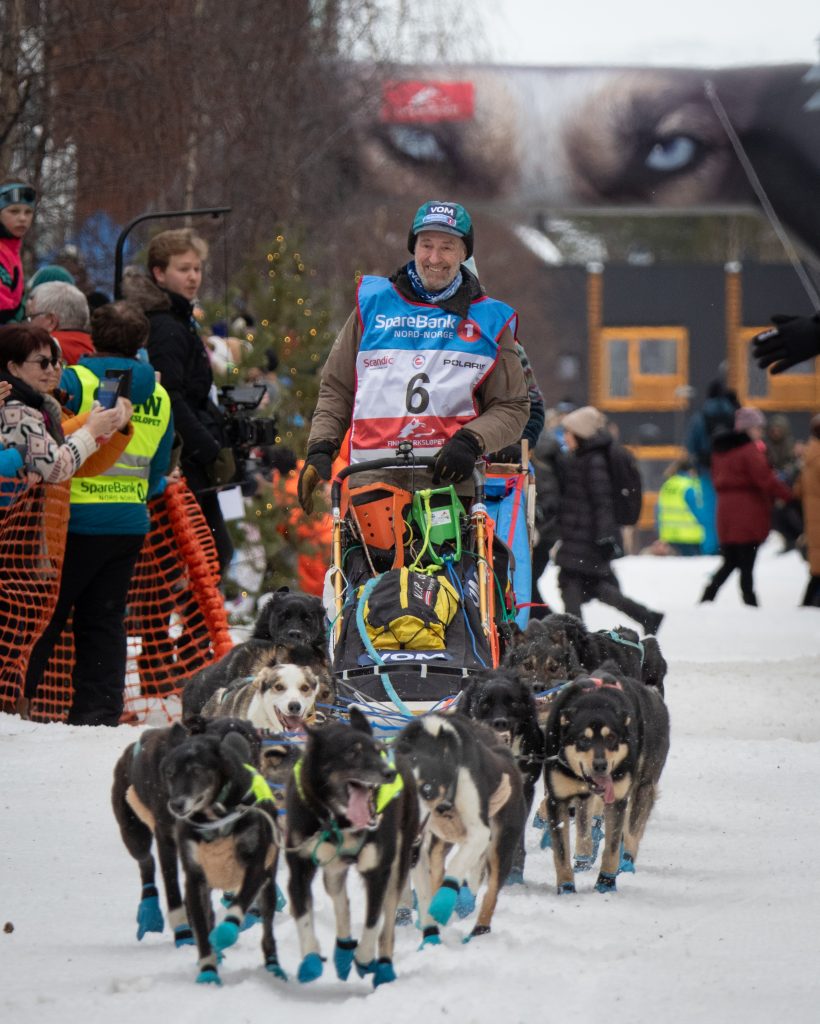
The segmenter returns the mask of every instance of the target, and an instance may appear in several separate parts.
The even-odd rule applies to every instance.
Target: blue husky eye
[[[653,170],[661,172],[673,172],[682,170],[694,161],[698,151],[698,145],[691,137],[684,135],[677,135],[659,140],[653,145],[646,158],[646,165]]]

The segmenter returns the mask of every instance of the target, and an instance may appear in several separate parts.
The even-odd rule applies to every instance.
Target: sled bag
[[[446,629],[458,610],[459,600],[457,592],[447,579],[439,574],[426,575],[401,568],[385,572],[370,594],[363,609],[363,617],[369,638],[376,650],[442,650],[445,646]]]

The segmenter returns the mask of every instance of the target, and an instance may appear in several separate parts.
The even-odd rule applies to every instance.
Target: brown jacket
[[[529,399],[522,366],[515,349],[512,334],[508,328],[502,335],[498,360],[475,394],[480,413],[467,427],[479,440],[484,452],[493,452],[519,441],[529,416]],[[355,394],[355,365],[361,338],[361,326],[358,310],[353,310],[337,337],[322,372],[318,398],[307,447],[319,441],[331,441],[337,450],[350,426]],[[442,303],[442,307],[465,317],[470,299],[479,297],[481,291],[477,279],[464,269],[464,283],[451,301]],[[409,284],[400,270],[392,279],[401,293],[406,295]]]
[[[808,548],[810,571],[813,576],[820,576],[820,439],[813,437],[809,440],[800,476],[795,485],[795,492],[802,500],[804,523],[804,532]]]

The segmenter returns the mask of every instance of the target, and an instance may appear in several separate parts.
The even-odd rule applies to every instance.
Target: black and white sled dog
[[[286,855],[290,873],[289,890],[291,912],[296,922],[302,957],[297,978],[302,982],[310,982],[322,975],[323,963],[313,922],[312,885],[318,867],[322,869],[325,887],[333,902],[336,925],[334,964],[337,976],[346,981],[354,964],[360,977],[371,975],[374,987],[395,980],[393,961],[396,910],[409,873],[413,845],[417,837],[419,808],[413,776],[397,756],[393,765],[381,743],[374,738],[367,718],[354,706],[350,707],[350,725],[332,721],[319,728],[308,727],[304,756],[294,770],[288,787],[286,805],[287,832]],[[346,880],[352,865],[362,878],[366,897],[365,922],[358,944],[352,937],[351,915]]]
[[[113,810],[126,848],[139,865],[141,884],[141,898],[137,913],[137,937],[139,941],[149,932],[163,932],[164,924],[156,883],[156,865],[152,850],[155,842],[163,881],[168,918],[177,947],[194,943],[179,883],[176,820],[168,805],[169,793],[161,766],[170,749],[194,734],[208,732],[220,739],[232,732],[239,732],[250,746],[254,764],[260,756],[259,736],[249,722],[228,718],[210,722],[196,716],[183,725],[178,723],[170,727],[146,729],[135,742],[129,744],[115,765],[111,795]]]
[[[325,717],[317,708],[317,702],[329,707],[334,699],[327,682],[333,680],[326,671],[317,672],[308,665],[288,663],[262,667],[251,679],[236,679],[227,687],[219,687],[202,708],[202,715],[209,718],[227,716],[247,719],[259,729],[279,732],[302,733],[306,724]]]
[[[270,666],[292,663],[310,668],[327,682],[330,678],[324,606],[319,598],[283,587],[276,590],[260,609],[252,636],[248,640],[238,644],[217,662],[202,669],[186,683],[182,696],[183,716],[201,713],[209,699],[220,689],[225,689],[234,681],[256,676],[261,669]]]
[[[459,890],[467,882],[476,888],[483,877],[488,885],[471,936],[489,933],[500,887],[509,874],[526,818],[521,777],[511,750],[500,742],[495,732],[458,714],[448,715],[430,714],[409,722],[396,737],[396,751],[408,760],[416,781],[424,822],[418,861],[412,872],[425,944],[439,944],[439,925],[446,925],[454,911]]]
[[[527,819],[531,810],[536,785],[542,774],[544,759],[544,734],[538,720],[535,700],[532,689],[514,671],[507,669],[494,669],[472,680],[464,690],[458,704],[458,712],[495,730],[499,741],[510,748],[515,758],[523,780],[523,795]],[[522,830],[508,882],[523,882],[525,859],[524,831]]]
[[[275,906],[275,877],[279,848],[279,830],[276,804],[269,785],[251,762],[251,747],[238,732],[230,732],[222,739],[209,733],[194,735],[171,747],[160,765],[168,791],[168,805],[177,822],[177,840],[186,882],[186,900],[199,957],[198,983],[220,983],[217,966],[222,951],[236,943],[246,914],[252,908],[261,916],[261,944],[265,968],[279,978],[286,977],[279,964],[273,930]],[[210,895],[213,889],[222,890],[228,899],[221,920],[216,924]]]
[[[657,794],[657,788],[669,748],[670,727],[668,711],[657,689],[620,673],[615,665],[609,662],[591,676],[580,676],[558,694],[552,705],[546,729],[545,770],[546,810],[552,845],[559,893],[575,893],[569,838],[570,805],[576,808],[578,852],[585,856],[589,848],[587,830],[590,814],[602,807],[605,827],[604,850],[595,889],[600,892],[615,891],[618,871],[633,871],[639,846]]]
[[[156,890],[152,840],[156,840],[170,920],[177,946],[196,943],[200,954],[200,982],[219,982],[216,965],[219,952],[236,941],[239,925],[251,904],[260,909],[263,925],[263,950],[268,970],[281,975],[272,934],[274,880],[277,846],[274,840],[276,807],[270,788],[254,766],[261,755],[259,737],[248,721],[226,718],[209,721],[197,717],[186,728],[178,723],[166,729],[149,729],[123,752],[115,767],[111,802],[127,849],[138,862],[142,884],[142,897],[137,916],[139,940],[149,931],[163,931],[163,919]],[[224,919],[215,929],[209,891],[217,887],[231,894]],[[181,857],[186,881],[185,910],[180,891],[176,857]],[[277,750],[274,765],[283,760]]]

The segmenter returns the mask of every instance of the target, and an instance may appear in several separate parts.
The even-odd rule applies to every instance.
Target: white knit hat
[[[605,426],[606,420],[603,414],[593,406],[584,406],[573,411],[564,416],[561,423],[564,428],[580,439],[588,439]]]

